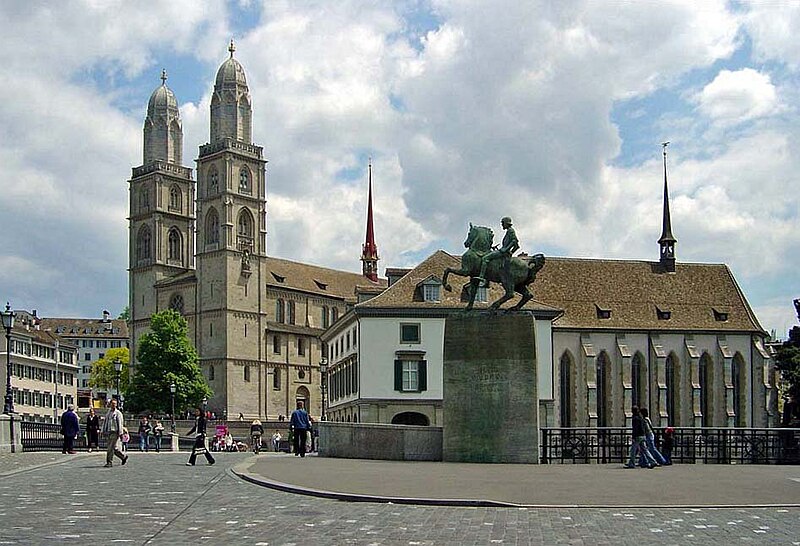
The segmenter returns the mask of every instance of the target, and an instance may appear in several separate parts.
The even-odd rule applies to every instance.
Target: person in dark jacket
[[[204,454],[209,465],[215,464],[215,460],[210,453],[206,444],[206,418],[203,412],[199,408],[195,410],[195,426],[187,433],[190,434],[195,433],[196,437],[189,460],[186,464],[188,466],[194,466],[198,454]]]
[[[645,461],[648,468],[655,468],[656,462],[652,455],[650,454],[646,444],[646,434],[644,421],[640,413],[638,406],[632,406],[632,441],[630,449],[628,462],[623,466],[626,468],[635,468],[635,461],[640,453],[644,455]]]
[[[61,426],[61,433],[64,437],[62,449],[62,453],[67,454],[75,454],[74,441],[80,430],[79,420],[74,411],[74,406],[69,404],[66,411],[62,414],[60,422]]]
[[[100,421],[93,408],[90,408],[86,423],[86,433],[88,448],[88,452],[91,453],[94,449],[98,449],[99,445],[99,439]]]
[[[297,409],[292,412],[290,419],[290,428],[293,432],[293,436],[294,452],[295,456],[305,457],[306,452],[307,432],[311,430],[311,425],[308,414],[305,410],[303,401],[297,401]]]

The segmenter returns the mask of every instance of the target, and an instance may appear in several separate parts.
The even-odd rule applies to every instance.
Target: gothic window
[[[280,323],[284,323],[284,301],[281,299],[276,299],[276,306],[275,321]]]
[[[295,324],[295,302],[290,300],[287,304],[288,324]]]
[[[322,306],[321,314],[322,322],[322,328],[328,328],[329,326],[329,310],[328,306]]]
[[[181,294],[176,294],[172,296],[169,304],[169,308],[176,311],[182,315],[184,311],[184,300]]]
[[[219,191],[219,174],[215,166],[210,166],[208,173],[208,188],[207,195],[216,195]]]
[[[149,194],[149,190],[143,187],[139,193],[139,207],[140,211],[144,211],[149,210],[150,206]]]
[[[560,360],[560,426],[563,427],[572,427],[572,414],[571,410],[572,404],[572,368],[571,355],[565,351]]]
[[[713,426],[713,420],[711,398],[711,391],[713,387],[713,361],[708,353],[704,353],[701,357],[699,363],[700,402],[700,406],[702,414],[702,421],[701,426],[706,427]]]
[[[250,366],[246,365],[245,364],[243,374],[243,378],[245,382],[250,382]]]
[[[151,235],[149,226],[143,225],[138,232],[136,246],[136,255],[138,263],[148,261],[152,258],[151,247]]]
[[[331,324],[335,323],[338,319],[338,309],[334,307],[332,308],[331,309],[331,321],[330,319]]]
[[[645,394],[644,386],[645,382],[644,360],[642,354],[637,352],[634,356],[631,362],[631,368],[632,404],[644,408]]]
[[[598,427],[605,427],[610,426],[610,415],[611,395],[609,388],[610,363],[606,353],[602,352],[597,358],[596,364],[597,404]]]
[[[252,215],[248,209],[244,208],[239,214],[237,224],[237,241],[240,249],[247,248],[252,249],[254,236],[254,223]]]
[[[673,426],[678,426],[677,405],[678,396],[677,389],[678,381],[676,357],[671,353],[667,358],[665,363],[666,387],[666,401],[668,417],[668,425]]]
[[[180,189],[177,185],[173,185],[170,189],[169,202],[169,210],[176,211],[180,212],[182,208],[182,193]]]
[[[205,233],[206,245],[219,244],[219,218],[215,209],[211,208],[206,216],[205,229]]]
[[[240,193],[252,194],[251,176],[248,167],[242,167],[240,171],[239,180],[239,189]]]
[[[281,388],[281,373],[280,369],[276,368],[273,371],[273,389],[276,390],[280,390]]]
[[[182,242],[180,232],[175,228],[171,228],[168,237],[168,260],[180,262],[182,259]]]

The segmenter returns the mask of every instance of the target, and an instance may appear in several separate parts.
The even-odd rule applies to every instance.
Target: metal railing
[[[800,428],[675,428],[671,458],[673,463],[740,464],[800,464]],[[584,463],[622,463],[627,460],[631,442],[631,432],[629,428],[614,427],[588,428],[541,428],[541,462],[577,464]],[[661,439],[662,431],[657,431],[655,441],[658,448],[663,445]]]
[[[20,421],[22,447],[24,452],[37,451],[61,451],[63,444],[63,438],[59,424],[24,421]],[[85,431],[85,427],[81,425],[79,434],[74,443],[74,449],[79,450],[86,450],[88,446]],[[179,436],[179,446],[181,450],[191,449],[194,442],[194,436]],[[129,432],[130,440],[128,444],[128,450],[139,450],[139,435],[135,432]],[[169,435],[165,433],[161,446],[162,450],[170,450]],[[101,434],[99,438],[99,449],[106,449],[105,437]],[[151,435],[150,449],[155,449],[154,439]]]

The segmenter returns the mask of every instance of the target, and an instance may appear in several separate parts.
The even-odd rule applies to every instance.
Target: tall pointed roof
[[[363,275],[376,283],[378,279],[377,265],[378,257],[377,246],[375,242],[373,222],[372,191],[372,174],[371,157],[368,166],[369,175],[368,208],[365,242],[362,248],[362,254],[361,258]]]
[[[668,184],[667,177],[667,167],[666,160],[667,152],[666,152],[669,142],[662,143],[663,151],[664,173],[663,207],[662,233],[658,243],[676,242],[671,230],[671,220],[669,204]]]

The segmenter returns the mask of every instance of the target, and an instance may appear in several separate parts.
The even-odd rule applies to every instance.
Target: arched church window
[[[141,262],[150,260],[152,256],[151,251],[151,235],[149,226],[143,225],[138,232],[136,246],[136,253],[137,261]]]
[[[631,386],[632,404],[640,407],[644,407],[645,397],[645,390],[644,388],[645,380],[644,359],[641,353],[637,352],[634,356],[631,362]]]
[[[665,364],[666,396],[666,401],[668,417],[667,416],[668,425],[673,426],[678,426],[677,404],[678,398],[678,379],[677,358],[671,353],[667,358]]]
[[[219,189],[219,173],[215,166],[211,166],[208,172],[208,195],[213,195],[218,193]]]
[[[276,310],[275,314],[276,318],[275,317],[276,322],[283,323],[284,321],[284,301],[281,299],[276,299]]]
[[[746,411],[746,401],[744,393],[744,388],[746,380],[745,370],[746,368],[744,359],[738,351],[734,356],[732,363],[733,407],[735,413],[734,422],[734,426],[739,427],[743,427],[747,426]]]
[[[242,167],[240,171],[239,180],[239,189],[240,193],[245,193],[249,194],[252,193],[251,176],[248,167]]]
[[[572,427],[572,386],[573,382],[572,373],[572,359],[569,352],[565,352],[560,359],[560,396],[561,400],[560,415],[560,427]]]
[[[173,211],[181,211],[182,207],[182,193],[180,189],[177,185],[173,185],[170,189],[169,202],[169,209]]]
[[[609,377],[611,372],[609,359],[607,354],[604,350],[597,358],[596,363],[596,375],[597,393],[596,397],[597,405],[598,427],[604,427],[611,426],[611,417],[610,413],[611,405],[611,394],[609,391],[610,384]]]
[[[713,361],[711,357],[708,353],[703,353],[699,362],[700,405],[702,416],[701,426],[706,427],[714,426],[712,413],[711,394],[713,387]]]
[[[242,209],[242,211],[240,212],[237,224],[238,226],[238,235],[243,237],[252,238],[253,234],[253,218],[248,209]]]
[[[180,233],[175,227],[170,229],[168,237],[168,260],[180,262],[182,259],[182,241]]]
[[[172,296],[169,304],[169,308],[176,311],[182,315],[184,311],[184,300],[182,294],[176,294]]]
[[[212,207],[209,211],[206,217],[205,228],[205,233],[206,245],[219,244],[219,218],[216,210]]]

